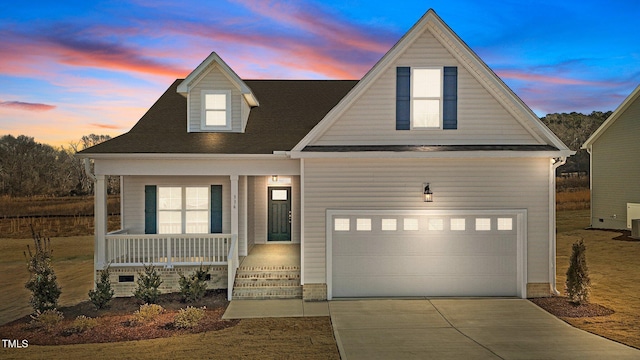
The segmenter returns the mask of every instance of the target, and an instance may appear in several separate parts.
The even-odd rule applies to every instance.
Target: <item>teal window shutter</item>
[[[396,130],[410,130],[410,110],[411,100],[410,83],[411,71],[410,67],[397,67],[396,96]]]
[[[145,234],[157,234],[157,185],[145,185]]]
[[[443,129],[457,129],[457,67],[444,67],[443,94]]]
[[[211,212],[210,210],[211,218],[210,225],[211,229],[211,233],[222,233],[222,185],[211,185]]]

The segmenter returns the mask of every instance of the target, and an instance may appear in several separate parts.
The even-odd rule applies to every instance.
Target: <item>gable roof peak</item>
[[[210,67],[215,64],[240,91],[250,106],[254,107],[259,105],[258,99],[255,96],[250,88],[246,84],[222,59],[216,52],[211,52],[211,54],[195,69],[178,85],[177,92],[185,96],[187,95],[189,91],[200,79],[202,75],[209,71]]]

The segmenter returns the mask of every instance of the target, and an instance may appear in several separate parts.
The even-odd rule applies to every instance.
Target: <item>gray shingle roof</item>
[[[275,151],[289,151],[340,101],[357,82],[353,80],[244,80],[260,101],[260,106],[251,110],[245,133],[187,133],[187,99],[175,91],[182,80],[178,78],[165,92],[129,132],[80,152],[80,154],[170,153],[179,154],[271,154]]]

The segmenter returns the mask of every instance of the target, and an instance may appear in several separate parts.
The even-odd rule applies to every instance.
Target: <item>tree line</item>
[[[80,140],[58,148],[36,142],[33,137],[22,135],[15,137],[6,134],[0,138],[0,195],[19,196],[48,195],[60,196],[93,194],[93,183],[85,173],[83,161],[73,156],[77,152],[110,139],[108,135],[91,134],[82,137]],[[569,158],[566,164],[558,169],[559,172],[589,172],[589,154],[579,148],[593,132],[611,115],[611,111],[605,112],[595,111],[587,115],[575,112],[549,114],[540,119],[571,149],[577,151],[576,155]],[[114,194],[119,192],[119,177],[108,177],[108,193]]]
[[[61,196],[93,194],[93,182],[85,173],[83,160],[77,158],[73,155],[79,151],[110,139],[109,135],[101,135],[91,134],[82,137],[79,141],[73,142],[66,146],[56,147],[36,142],[33,137],[22,135],[15,137],[11,135],[5,135],[0,138],[0,195],[6,195],[14,197],[40,195]],[[117,193],[119,189],[119,182],[117,178],[109,178],[108,193]]]
[[[590,165],[590,157],[586,150],[581,150],[580,147],[598,128],[612,113],[612,111],[603,112],[599,111],[595,111],[587,115],[575,112],[567,113],[560,113],[548,114],[540,120],[548,127],[572,150],[577,151],[575,155],[572,156],[568,159],[566,164],[558,168],[558,173],[568,173],[572,172],[589,173]]]

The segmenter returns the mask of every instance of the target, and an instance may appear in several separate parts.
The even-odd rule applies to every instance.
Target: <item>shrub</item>
[[[42,239],[31,227],[32,235],[35,247],[35,253],[32,253],[31,248],[27,245],[28,253],[24,252],[30,277],[25,286],[31,293],[30,303],[36,312],[43,312],[47,310],[52,310],[56,308],[58,299],[61,293],[61,290],[57,283],[57,279],[51,263],[52,250],[49,238]]]
[[[205,315],[205,311],[206,307],[198,308],[189,306],[184,309],[180,309],[176,315],[175,315],[173,324],[177,328],[181,328],[183,329],[188,328],[192,328],[198,325],[198,324]]]
[[[201,264],[200,268],[188,277],[180,273],[179,286],[180,284],[180,293],[184,302],[191,302],[199,300],[205,295],[207,287],[206,281],[206,277],[209,271],[209,267],[203,268]]]
[[[98,323],[96,319],[82,315],[76,317],[76,318],[67,330],[67,332],[71,334],[76,333],[82,333],[97,326]]]
[[[48,331],[52,329],[64,319],[64,315],[59,311],[55,309],[50,309],[42,312],[36,311],[35,315],[31,315],[32,321],[31,319],[30,325],[35,328],[44,329]]]
[[[88,294],[90,300],[94,306],[98,309],[104,308],[111,300],[114,294],[114,290],[111,287],[109,276],[109,265],[107,268],[99,271],[99,278],[96,282],[95,289],[90,290]]]
[[[572,250],[569,267],[566,273],[567,277],[566,284],[566,290],[570,301],[576,304],[582,304],[588,302],[590,291],[590,279],[586,261],[586,248],[582,238],[572,245]]]
[[[136,282],[136,287],[134,292],[134,296],[145,303],[156,303],[160,294],[159,287],[163,282],[161,279],[159,274],[153,265],[145,266],[144,267],[144,271],[138,273],[138,278]]]
[[[161,314],[164,312],[164,308],[162,306],[155,304],[144,304],[140,306],[140,309],[134,312],[133,317],[131,321],[134,324],[142,324],[150,322],[154,320]]]

